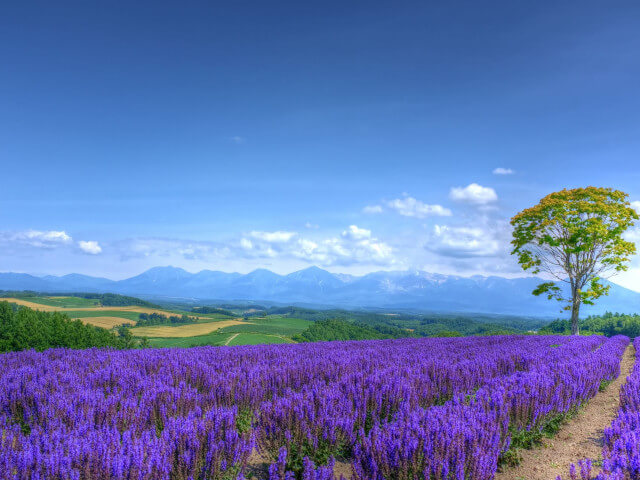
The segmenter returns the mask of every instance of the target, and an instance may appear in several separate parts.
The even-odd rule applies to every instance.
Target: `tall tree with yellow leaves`
[[[635,243],[623,239],[623,233],[632,226],[639,217],[628,201],[626,193],[608,188],[587,187],[560,191],[547,195],[535,206],[518,213],[511,221],[513,228],[513,253],[524,270],[536,274],[542,273],[555,280],[542,283],[531,293],[538,295],[546,294],[549,299],[555,299],[566,304],[564,310],[571,310],[571,328],[573,336],[579,334],[578,320],[581,304],[592,305],[597,298],[607,294],[610,286],[602,283],[603,278],[628,269],[629,258],[636,252]],[[561,288],[556,282],[566,282],[570,288]]]

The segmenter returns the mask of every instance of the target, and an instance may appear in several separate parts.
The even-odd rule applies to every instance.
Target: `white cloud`
[[[437,204],[432,205],[426,204],[410,196],[407,196],[401,199],[397,199],[387,202],[387,206],[403,216],[419,218],[421,219],[430,216],[452,216],[452,211]]]
[[[342,232],[340,236],[320,238],[305,238],[295,232],[250,232],[251,239],[244,237],[240,240],[241,251],[236,252],[242,257],[254,259],[295,259],[323,266],[339,265],[348,266],[361,264],[372,265],[386,265],[394,262],[393,250],[390,246],[374,237],[371,231],[355,225],[351,225]]]
[[[434,225],[434,234],[427,245],[428,249],[446,257],[464,258],[494,256],[501,254],[508,254],[509,237],[510,233],[506,224],[502,223],[493,225],[460,226]]]
[[[272,232],[256,231],[251,231],[250,236],[256,239],[261,240],[268,242],[275,243],[285,243],[290,241],[293,237],[297,236],[297,232],[277,231]]]
[[[234,143],[238,145],[242,144],[246,142],[246,138],[245,138],[241,136],[234,136],[229,139]]]
[[[72,241],[72,237],[64,231],[44,231],[31,230],[23,232],[19,232],[12,234],[4,234],[7,239],[16,243],[29,245],[29,246],[41,248],[53,248],[64,245],[69,245]]]
[[[489,187],[484,187],[476,183],[473,183],[465,187],[453,187],[450,192],[450,198],[456,201],[464,202],[479,205],[486,205],[497,201],[498,197],[494,189]]]
[[[319,229],[319,225],[318,224],[314,224],[310,222],[306,222],[305,224],[305,228],[310,229]]]
[[[366,206],[363,208],[363,212],[367,214],[376,214],[384,212],[382,206],[378,205],[369,205],[371,206]]]
[[[631,203],[631,207],[634,209],[640,214],[640,201],[632,201]]]
[[[626,231],[623,235],[623,238],[628,241],[630,241],[636,243],[640,243],[640,227],[636,227]]]
[[[509,168],[497,167],[499,168],[495,168],[492,173],[495,175],[511,175],[515,173],[515,171]]]
[[[79,247],[83,252],[94,255],[100,254],[103,250],[97,241],[79,241],[78,244]]]
[[[360,228],[355,225],[350,225],[347,230],[342,232],[342,237],[347,238],[353,240],[359,240],[371,237],[371,231],[363,228]]]

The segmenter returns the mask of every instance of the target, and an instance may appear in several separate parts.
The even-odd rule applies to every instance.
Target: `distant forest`
[[[5,352],[32,349],[40,351],[52,348],[62,347],[76,349],[82,349],[94,347],[110,347],[120,349],[135,348],[141,343],[132,337],[131,332],[125,327],[121,327],[116,334],[105,329],[85,324],[78,320],[72,320],[65,314],[58,312],[45,312],[37,311],[24,307],[17,307],[5,302],[0,302],[0,352]]]
[[[233,317],[237,316],[232,312],[221,308],[205,306],[200,307],[192,307],[192,312],[199,314],[217,314]]]
[[[640,315],[636,314],[632,315],[608,312],[600,316],[590,316],[581,320],[579,324],[580,334],[599,334],[610,337],[617,335],[624,335],[633,338],[640,336]],[[540,329],[539,334],[570,334],[571,331],[570,320],[557,320]]]
[[[368,327],[389,338],[399,338],[403,336],[425,337],[429,336],[482,335],[508,334],[532,332],[545,325],[549,322],[538,318],[521,317],[504,315],[432,314],[382,313],[363,311],[350,311],[337,309],[329,310],[315,310],[306,308],[289,306],[290,307],[272,307],[264,310],[243,314],[248,318],[269,315],[281,315],[318,322],[326,320],[338,320],[363,327]]]

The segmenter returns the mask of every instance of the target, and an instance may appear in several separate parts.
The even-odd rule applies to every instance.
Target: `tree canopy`
[[[25,307],[14,307],[7,302],[0,302],[0,352],[34,349],[40,351],[50,348],[62,347],[76,349],[81,349],[94,347],[135,348],[139,342],[133,338],[130,331],[124,327],[120,328],[117,333],[112,332],[105,329],[85,324],[78,320],[72,320],[65,314],[58,312],[45,312],[33,310]]]
[[[607,294],[610,287],[602,282],[603,278],[627,269],[630,258],[636,251],[635,243],[623,239],[623,233],[633,225],[638,215],[628,202],[626,193],[608,188],[587,187],[560,191],[549,194],[536,205],[521,212],[512,218],[513,234],[513,253],[524,270],[537,274],[541,273],[553,280],[541,283],[532,293],[536,295],[546,294],[549,299],[555,299],[566,304],[564,308],[571,311],[572,334],[577,334],[580,304],[592,305],[597,298]],[[569,288],[561,288],[556,282],[565,282]]]

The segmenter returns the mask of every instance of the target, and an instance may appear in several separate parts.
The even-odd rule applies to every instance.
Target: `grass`
[[[78,297],[62,296],[60,297],[28,297],[23,299],[39,304],[62,308],[89,308],[99,306],[98,300],[94,299],[89,299]]]
[[[289,339],[274,335],[268,335],[256,333],[240,333],[228,343],[229,346],[250,345],[270,344],[293,343],[293,341]]]
[[[253,324],[241,324],[223,328],[221,331],[227,333],[252,333],[270,335],[279,335],[290,336],[303,331],[311,325],[313,321],[287,317],[276,315],[265,317],[251,317],[249,321]]]
[[[209,334],[197,336],[178,338],[173,337],[161,338],[149,338],[150,346],[158,348],[171,348],[176,347],[185,348],[208,345],[215,346],[224,346],[230,338],[229,346],[269,344],[292,343],[292,340],[274,335],[270,335],[247,333],[236,334],[213,332]]]
[[[73,311],[67,311],[63,312],[73,319],[78,318],[103,317],[115,317],[124,319],[136,322],[139,318],[139,313],[130,311],[110,310],[75,310]]]
[[[511,443],[508,450],[502,454],[498,461],[499,465],[517,466],[522,460],[520,450],[525,449],[530,449],[541,444],[543,438],[553,438],[559,431],[561,427],[579,412],[581,406],[577,406],[564,413],[553,414],[546,417],[538,427],[534,427],[529,430],[525,429],[516,430],[510,427]]]
[[[149,340],[151,347],[164,348],[177,347],[186,348],[196,346],[201,346],[208,345],[217,346],[224,345],[227,340],[233,335],[229,334],[222,334],[214,332],[207,335],[179,338],[150,338]]]

